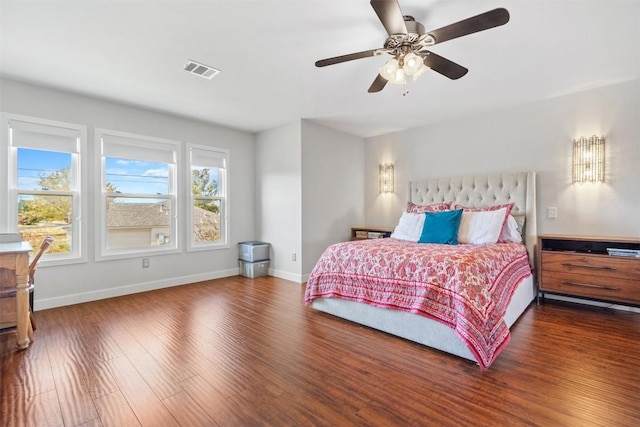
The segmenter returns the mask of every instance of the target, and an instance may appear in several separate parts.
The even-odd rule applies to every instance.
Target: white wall
[[[256,156],[256,197],[257,201],[256,220],[256,235],[258,239],[271,244],[271,275],[299,282],[302,274],[302,227],[301,223],[302,213],[301,194],[302,190],[301,159],[301,121],[296,122],[262,132],[257,135]],[[296,253],[296,261],[291,260],[291,253]]]
[[[271,275],[299,282],[305,282],[321,253],[331,244],[349,239],[351,226],[362,223],[364,216],[363,180],[364,176],[364,139],[357,137],[303,119],[258,134],[256,152],[257,235],[259,240],[271,243],[272,249]],[[291,259],[295,252],[296,260]]]
[[[308,276],[325,249],[332,243],[349,240],[350,236],[350,227],[364,224],[364,139],[335,130],[304,119],[302,125],[302,203],[303,281],[307,280]]]
[[[62,266],[38,266],[38,289],[35,295],[37,309],[70,304],[212,278],[238,274],[237,242],[254,239],[255,233],[255,135],[248,133],[125,105],[3,79],[0,83],[1,94],[0,111],[84,125],[88,126],[88,143],[89,167],[93,167],[95,151],[93,131],[96,127],[228,149],[230,153],[229,202],[230,247],[226,249],[185,253],[185,227],[180,228],[183,252],[176,254],[150,257],[150,268],[142,270],[140,258],[135,257],[123,260],[95,262],[94,241],[96,227],[95,198],[95,178],[89,173],[88,215],[89,233],[88,262]]]
[[[367,225],[395,225],[408,198],[408,181],[413,179],[456,176],[470,174],[532,170],[537,171],[538,233],[578,234],[640,237],[640,79],[472,117],[366,139],[365,201]],[[606,135],[605,184],[571,184],[572,140],[578,136]],[[395,162],[396,180],[396,194],[390,197],[382,197],[377,194],[377,164],[388,161]],[[558,208],[558,219],[547,219],[546,210],[550,205]]]

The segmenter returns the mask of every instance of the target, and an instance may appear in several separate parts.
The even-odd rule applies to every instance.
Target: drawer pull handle
[[[600,289],[607,290],[615,291],[619,291],[622,289],[617,287],[597,285],[584,283],[583,283],[568,281],[564,281],[564,280],[560,283],[567,285],[584,287]]]
[[[600,270],[605,270],[610,271],[615,270],[615,268],[608,266],[594,266],[586,264],[563,263],[562,266],[572,268],[584,268]]]

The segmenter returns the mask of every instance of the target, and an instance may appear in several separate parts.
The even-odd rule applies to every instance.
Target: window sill
[[[96,262],[109,261],[115,260],[136,258],[145,257],[151,257],[165,255],[176,254],[181,253],[180,248],[167,248],[169,249],[146,250],[138,250],[124,251],[114,252],[103,254],[97,253],[95,259]]]

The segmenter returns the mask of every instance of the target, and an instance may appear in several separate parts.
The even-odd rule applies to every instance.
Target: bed
[[[409,202],[418,205],[431,205],[443,202],[468,208],[487,208],[491,206],[513,204],[511,215],[517,220],[523,243],[501,243],[486,246],[502,253],[517,253],[516,258],[498,266],[502,270],[475,275],[462,273],[458,275],[489,281],[492,290],[501,281],[500,289],[482,307],[450,308],[448,313],[428,312],[435,305],[458,304],[469,299],[470,291],[444,296],[432,297],[429,288],[435,281],[418,290],[414,279],[388,276],[378,265],[368,274],[364,264],[363,257],[381,257],[369,263],[388,265],[388,257],[396,251],[414,252],[427,246],[444,247],[449,245],[427,245],[390,239],[377,239],[340,243],[330,246],[317,263],[308,280],[305,295],[305,303],[317,310],[376,329],[476,362],[482,370],[487,370],[511,338],[509,329],[535,298],[534,263],[534,245],[536,240],[535,171],[421,180],[409,182]],[[413,300],[396,306],[397,297],[376,302],[372,295],[370,282],[377,282],[383,287],[379,293],[388,295],[404,284],[409,284],[414,294],[426,295],[427,302]],[[359,274],[346,274],[347,265],[338,266],[339,274],[335,271],[335,262],[351,263]],[[451,248],[442,248],[439,255],[446,256]],[[467,248],[467,252],[473,252],[479,248]],[[467,266],[467,260],[457,262]],[[457,245],[463,247],[474,245]]]

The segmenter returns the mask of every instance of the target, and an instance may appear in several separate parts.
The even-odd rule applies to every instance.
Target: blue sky
[[[107,158],[105,163],[106,171],[106,180],[115,186],[116,190],[123,193],[168,194],[169,188],[168,176],[169,172],[168,165],[164,163],[148,162],[134,160],[111,158]],[[65,153],[18,148],[18,184],[19,188],[30,190],[39,190],[38,181],[42,175],[47,175],[71,166],[71,153]],[[211,181],[217,180],[217,169],[211,172]]]
[[[18,187],[23,189],[32,190],[39,190],[41,186],[37,185],[41,175],[47,175],[55,171],[58,171],[71,166],[71,153],[52,152],[20,148],[18,150]]]
[[[168,185],[169,182],[168,177],[169,172],[168,165],[163,163],[147,162],[134,160],[111,158],[106,158],[105,169],[106,167],[106,181],[111,183],[117,190],[123,193],[137,193],[168,194],[169,190]]]
[[[137,193],[168,194],[168,164],[121,159],[106,158],[106,180],[114,185],[117,191],[124,193]],[[36,150],[20,148],[18,152],[18,187],[30,190],[40,190],[38,183],[41,176],[70,167],[72,158],[70,153]]]

